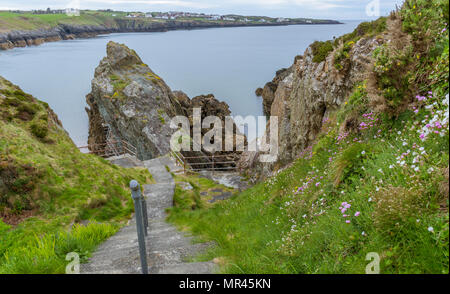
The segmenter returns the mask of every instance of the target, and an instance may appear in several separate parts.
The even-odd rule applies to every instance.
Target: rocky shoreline
[[[184,30],[209,28],[232,27],[261,26],[309,25],[319,25],[306,23],[302,21],[295,21],[276,23],[263,23],[259,24],[253,23],[209,22],[194,21],[190,22],[180,21],[154,22],[145,22],[137,20],[118,19],[107,25],[83,25],[59,24],[55,27],[46,29],[30,30],[25,31],[19,30],[0,33],[0,50],[5,50],[17,47],[23,47],[42,44],[42,43],[55,41],[94,37],[101,34],[118,33],[143,32],[157,32],[173,30]],[[330,20],[319,24],[341,24],[341,22]]]

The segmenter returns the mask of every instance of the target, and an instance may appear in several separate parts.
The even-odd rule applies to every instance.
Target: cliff
[[[264,114],[268,116],[274,116],[278,118],[278,142],[279,150],[277,162],[261,165],[258,161],[258,155],[251,152],[244,154],[241,164],[242,169],[252,168],[256,165],[260,167],[263,174],[268,175],[272,169],[287,165],[297,158],[316,138],[327,118],[339,109],[358,83],[370,78],[373,61],[372,55],[375,49],[388,41],[391,36],[385,29],[386,19],[382,18],[372,23],[363,23],[354,32],[339,38],[332,42],[317,42],[309,46],[302,55],[296,56],[291,67],[277,71],[276,76],[259,91],[262,95]],[[318,59],[321,48],[330,45],[330,49]],[[345,58],[341,58],[338,64],[338,54],[342,54],[345,51]]]

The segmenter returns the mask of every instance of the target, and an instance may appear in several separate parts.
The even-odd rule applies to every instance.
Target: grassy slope
[[[175,206],[169,210],[176,211],[193,210],[200,208],[204,208],[213,206],[207,201],[224,192],[236,193],[235,189],[217,183],[209,179],[202,177],[195,173],[192,173],[187,175],[183,174],[173,176],[176,184],[174,196],[174,200]],[[193,187],[190,191],[183,188],[184,183],[188,183]]]
[[[373,113],[369,106],[366,82],[356,86],[354,92],[341,109],[329,117],[315,143],[288,168],[232,199],[206,209],[172,211],[168,219],[181,227],[188,227],[193,234],[204,240],[214,240],[218,246],[198,259],[216,258],[222,265],[222,271],[226,273],[364,273],[367,265],[366,254],[377,251],[381,259],[381,273],[449,273],[449,259],[448,167],[449,161],[448,96],[448,65],[449,59],[448,30],[448,1],[413,0],[401,11],[404,31],[413,35],[413,49],[386,55],[375,53],[375,69],[383,68],[376,75],[379,91],[384,97],[387,107],[383,113]],[[418,91],[413,95],[403,89],[397,89],[401,99],[392,99],[392,89],[397,85],[393,79],[402,80],[407,75],[412,88]],[[359,127],[352,132],[343,133],[340,126],[350,117],[357,119]]]
[[[66,252],[77,251],[84,260],[99,243],[114,233],[133,211],[133,206],[127,185],[133,177],[143,183],[151,183],[151,176],[146,169],[125,169],[114,166],[99,157],[80,153],[63,129],[54,122],[51,111],[46,104],[23,92],[17,87],[0,77],[0,272],[13,273],[64,273]],[[84,220],[92,221],[88,226],[70,225]]]
[[[0,32],[5,32],[15,30],[26,30],[45,29],[57,26],[60,23],[84,25],[104,25],[109,23],[113,23],[113,17],[105,13],[84,12],[78,17],[72,17],[65,14],[34,14],[28,13],[20,14],[9,12],[0,12]]]

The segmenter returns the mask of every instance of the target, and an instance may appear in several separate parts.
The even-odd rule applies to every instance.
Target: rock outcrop
[[[226,119],[232,115],[228,105],[224,102],[218,101],[213,94],[195,96],[190,101],[186,94],[177,96],[180,102],[183,106],[191,124],[190,134],[193,135],[193,110],[196,108],[201,108],[201,117],[202,121],[209,116],[215,116],[220,119],[224,128]],[[218,157],[213,160],[218,163],[216,166],[230,167],[229,165],[220,164],[220,162],[230,162],[234,161],[237,162],[240,158],[241,153],[237,147],[238,142],[236,137],[241,137],[240,140],[246,147],[247,143],[245,136],[239,132],[239,131],[233,121],[233,127],[232,138],[226,138],[226,133],[222,131],[222,143],[221,150],[217,150],[214,155]],[[233,151],[226,151],[225,145],[226,139],[232,140],[233,144]],[[201,134],[202,138],[208,132],[212,130],[212,128],[201,128]],[[193,152],[181,152],[186,156],[196,156],[200,154]],[[202,150],[203,155],[207,155],[211,156],[213,153],[203,149]],[[193,160],[193,162],[202,162],[198,160]]]
[[[262,96],[263,100],[263,111],[264,115],[269,116],[270,116],[271,110],[271,106],[275,98],[275,93],[278,87],[278,84],[292,72],[292,67],[288,67],[290,68],[284,68],[277,71],[275,76],[273,80],[267,83],[261,91],[259,87],[256,91],[261,94],[257,96]]]
[[[121,44],[109,42],[107,46],[107,55],[96,69],[92,85],[92,91],[87,96],[87,102],[90,107],[88,111],[90,126],[88,143],[92,146],[106,143],[106,136],[105,127],[110,132],[110,136],[128,142],[137,148],[138,157],[146,160],[169,152],[169,143],[172,131],[169,125],[170,118],[183,112],[180,104],[164,81],[151,70],[139,57],[134,51]]]
[[[91,91],[87,96],[89,123],[89,136],[88,141],[91,151],[95,152],[102,149],[108,141],[125,141],[136,147],[138,159],[145,160],[167,154],[170,150],[170,140],[175,130],[170,127],[170,122],[173,117],[179,115],[188,117],[190,121],[192,138],[193,114],[193,108],[201,108],[201,119],[211,115],[218,116],[224,125],[225,117],[230,115],[230,110],[226,103],[218,101],[212,94],[198,96],[191,99],[184,93],[180,91],[172,92],[165,82],[144,63],[135,52],[124,45],[113,42],[109,42],[107,46],[107,55],[96,68]],[[228,160],[238,160],[239,152],[232,151],[223,153],[219,151],[217,155],[225,155]],[[186,156],[196,156],[209,155],[210,153],[202,149],[201,151],[191,151],[181,152]],[[240,135],[235,126],[234,136]],[[202,129],[203,136],[209,129]]]
[[[354,44],[350,52],[345,70],[337,70],[334,65],[334,52],[331,52],[325,60],[319,63],[313,61],[312,47],[308,47],[303,55],[296,57],[293,65],[289,68],[278,71],[274,79],[265,85],[262,95],[265,114],[278,117],[278,142],[279,150],[277,163],[262,164],[258,161],[259,153],[249,152],[243,154],[240,164],[243,170],[257,167],[267,175],[275,167],[282,167],[296,159],[302,151],[312,143],[322,126],[323,121],[329,114],[338,109],[351,92],[356,84],[368,78],[368,70],[372,64],[371,56],[374,50],[384,42],[382,36],[362,38]]]

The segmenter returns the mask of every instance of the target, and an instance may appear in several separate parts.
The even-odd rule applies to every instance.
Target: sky
[[[71,7],[83,9],[109,9],[125,11],[140,11],[144,12],[153,11],[181,11],[198,12],[210,14],[233,14],[266,16],[279,17],[289,17],[322,18],[342,20],[345,19],[356,19],[361,20],[378,18],[376,17],[386,15],[395,8],[396,4],[400,6],[403,0],[0,0],[0,10],[20,10],[43,9],[49,7],[53,9],[58,9]]]

